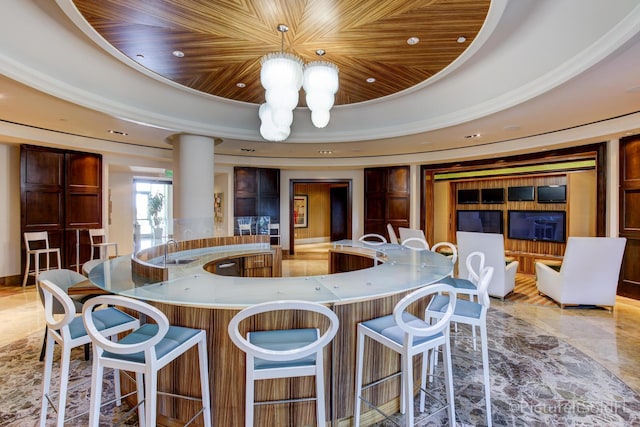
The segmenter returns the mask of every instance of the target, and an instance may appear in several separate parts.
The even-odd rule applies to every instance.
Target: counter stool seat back
[[[100,228],[98,229],[89,229],[89,233],[91,246],[91,260],[96,259],[95,257],[96,251],[98,254],[98,259],[109,258],[108,249],[110,247],[114,247],[116,258],[118,255],[118,248],[117,243],[113,242],[106,242],[106,237],[105,228]]]
[[[45,310],[45,318],[47,325],[46,346],[40,426],[44,427],[46,423],[49,404],[54,407],[57,413],[57,426],[63,426],[64,422],[69,373],[70,358],[72,349],[89,343],[90,339],[84,326],[81,316],[76,316],[76,306],[73,301],[64,290],[49,280],[43,279],[41,274],[38,285]],[[110,336],[113,340],[120,333],[132,330],[139,326],[138,320],[131,316],[113,307],[96,310],[88,314],[95,326],[95,333],[107,340]],[[54,350],[54,346],[56,342],[61,346],[60,375],[60,384],[58,396],[58,405],[54,404],[49,392],[51,384]],[[114,387],[116,394],[116,404],[120,404],[119,372],[114,372]]]
[[[229,335],[234,344],[246,354],[245,426],[254,426],[254,408],[255,404],[276,403],[280,401],[266,402],[255,402],[255,381],[269,379],[308,376],[315,376],[316,392],[316,414],[318,426],[325,426],[324,360],[323,355],[324,347],[334,338],[339,326],[339,321],[335,313],[323,305],[304,301],[275,301],[251,306],[239,312],[230,322],[228,328]],[[240,331],[240,325],[244,320],[260,314],[286,310],[299,310],[319,314],[328,319],[329,324],[324,333],[318,328],[291,329],[260,331],[250,331],[245,338]]]
[[[413,356],[423,354],[421,377],[420,412],[424,412],[427,365],[429,352],[442,347],[443,353],[445,386],[448,412],[450,425],[455,425],[455,414],[449,334],[449,323],[456,307],[456,292],[451,286],[440,283],[425,286],[409,294],[397,303],[391,315],[384,316],[359,323],[357,327],[357,342],[356,377],[354,426],[359,426],[363,390],[372,387],[393,376],[381,379],[374,378],[370,384],[363,386],[363,379],[365,338],[368,337],[401,355],[401,386],[400,411],[404,415],[405,427],[413,426],[414,416]],[[447,294],[449,298],[442,311],[442,315],[434,325],[406,311],[408,307],[420,300],[426,300],[441,294]]]
[[[420,237],[410,237],[402,241],[402,246],[415,251],[419,251],[430,250],[428,242],[424,239]]]
[[[43,291],[39,284],[40,281],[47,280],[55,285],[67,294],[69,288],[73,285],[86,280],[86,277],[72,270],[64,269],[54,269],[45,271],[39,274],[38,279],[38,292],[41,301],[44,307],[45,301]],[[83,300],[87,298],[87,295],[78,295],[70,297],[74,305],[76,313],[80,314],[82,311]],[[55,315],[64,314],[66,307],[53,297],[51,312]],[[43,343],[40,356],[40,361],[44,361],[48,331],[48,325],[45,331]],[[88,361],[88,350],[89,342],[87,342],[85,356]]]
[[[51,256],[54,255],[57,263],[55,268],[62,269],[60,250],[59,248],[51,248],[49,244],[48,233],[49,232],[43,231],[41,232],[25,232],[23,236],[24,238],[26,253],[26,260],[25,269],[22,286],[26,286],[29,275],[33,275],[37,284],[38,280],[38,276],[40,272],[40,261],[43,254],[46,258],[46,270],[51,270]],[[31,271],[31,260],[32,256],[34,261],[34,269]]]
[[[155,426],[157,415],[157,395],[158,371],[191,348],[197,345],[200,376],[201,395],[197,400],[202,400],[202,407],[198,413],[193,416],[192,420],[202,414],[204,427],[211,427],[211,417],[209,387],[208,364],[206,345],[206,332],[203,330],[169,325],[167,317],[158,309],[142,301],[121,296],[107,295],[93,298],[84,304],[82,317],[88,334],[94,346],[94,359],[92,377],[89,426],[99,427],[100,405],[102,390],[102,375],[104,368],[120,369],[135,372],[137,389],[139,426]],[[124,337],[118,342],[109,341],[100,334],[91,314],[94,308],[103,304],[123,307],[145,316],[154,322],[144,324]],[[186,398],[196,400],[192,396]]]
[[[373,233],[367,233],[369,234],[365,234],[358,239],[361,242],[371,245],[381,245],[387,243],[387,241],[385,237],[379,234]]]

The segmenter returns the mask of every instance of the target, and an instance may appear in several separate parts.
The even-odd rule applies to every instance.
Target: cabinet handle
[[[232,267],[236,265],[236,263],[227,263],[223,264],[218,264],[217,267],[220,268],[228,268]]]

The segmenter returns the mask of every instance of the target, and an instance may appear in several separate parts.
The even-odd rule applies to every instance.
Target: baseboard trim
[[[21,275],[12,275],[14,276],[10,276],[0,277],[0,286],[16,286],[21,285],[22,277]]]

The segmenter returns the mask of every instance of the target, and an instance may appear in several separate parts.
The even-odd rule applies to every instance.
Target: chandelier
[[[261,121],[260,132],[263,138],[270,141],[283,141],[288,138],[293,120],[293,110],[297,107],[300,88],[304,87],[307,105],[311,111],[312,124],[319,128],[325,127],[330,119],[330,110],[334,103],[334,96],[338,89],[338,66],[326,61],[315,61],[304,65],[303,61],[296,55],[284,52],[284,33],[288,31],[288,26],[281,24],[276,28],[282,34],[281,51],[268,54],[261,59],[261,83],[265,90],[265,96],[266,102],[259,107],[259,116]],[[325,51],[318,51],[317,54],[322,55]]]

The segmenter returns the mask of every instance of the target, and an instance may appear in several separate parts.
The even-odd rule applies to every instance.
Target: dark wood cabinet
[[[388,237],[386,227],[388,223],[392,224],[397,232],[398,227],[409,227],[410,211],[410,171],[409,166],[399,166],[397,167],[367,168],[364,172],[364,233],[376,233]]]
[[[618,290],[618,294],[623,296],[640,299],[640,264],[638,260],[640,256],[640,134],[621,139],[620,144],[620,201],[619,236],[628,238],[623,259]]]
[[[251,216],[269,216],[272,223],[280,223],[280,173],[279,169],[275,169],[244,167],[234,167],[234,217]]]
[[[102,157],[98,154],[62,150],[26,145],[21,147],[21,232],[48,231],[50,246],[60,248],[63,267],[76,269],[76,229],[102,228]],[[90,246],[88,233],[80,233],[80,264],[90,258]],[[21,239],[22,251],[22,271],[25,264],[24,243]]]

